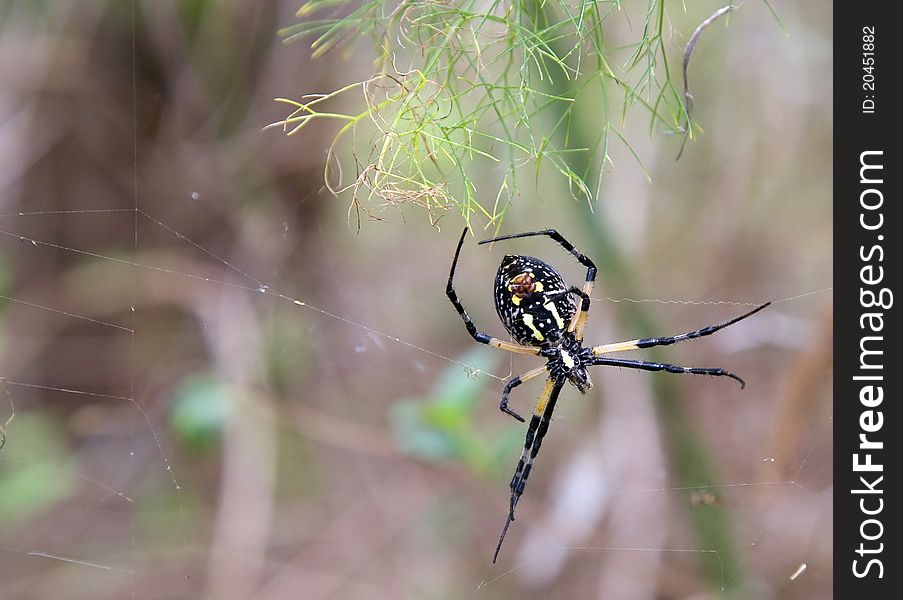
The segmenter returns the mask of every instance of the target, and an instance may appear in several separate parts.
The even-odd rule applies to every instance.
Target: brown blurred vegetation
[[[568,198],[561,183],[549,178],[516,198],[502,226],[505,232],[554,226],[603,264],[596,226],[603,223],[623,258],[624,282],[600,281],[587,335],[590,342],[677,333],[739,314],[742,305],[614,302],[622,298],[754,303],[771,299],[776,305],[735,329],[655,355],[673,362],[730,368],[749,382],[744,392],[725,381],[612,370],[594,372],[595,389],[585,397],[567,389],[498,566],[488,562],[503,520],[522,428],[496,410],[503,377],[537,363],[477,350],[442,292],[461,218],[444,215],[438,232],[416,208],[386,213],[387,221],[348,226],[348,198],[335,198],[323,190],[323,161],[335,127],[316,123],[295,138],[262,128],[286,115],[272,98],[327,91],[371,74],[367,44],[311,62],[306,44],[282,45],[276,31],[294,21],[294,1],[62,2],[0,2],[0,400],[0,424],[16,409],[0,454],[0,598],[826,598],[831,594],[831,287],[831,15],[823,2],[775,3],[789,36],[762,4],[749,3],[703,37],[692,65],[696,116],[705,130],[675,163],[678,138],[648,134],[648,121],[633,115],[624,130],[651,174],[651,181],[621,146],[594,212]],[[576,281],[581,271],[555,246],[538,241],[489,250],[467,239],[457,286],[480,327],[501,333],[491,302],[491,281],[501,253],[515,250],[544,257]],[[712,6],[669,7],[674,57]],[[398,422],[431,414],[441,447],[433,453]],[[513,402],[528,411],[539,387],[525,384]],[[459,360],[491,373],[471,380]]]

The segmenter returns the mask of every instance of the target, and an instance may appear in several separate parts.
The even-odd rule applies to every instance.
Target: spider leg
[[[583,265],[588,268],[581,296],[583,300],[579,309],[572,318],[567,330],[574,333],[578,341],[582,341],[590,304],[590,298],[594,285],[597,269],[594,263],[590,258],[583,254],[572,244],[554,229],[546,229],[546,230],[527,232],[502,236],[480,241],[479,245],[504,240],[544,235],[549,237],[569,252]]]
[[[548,301],[554,301],[566,295],[571,294],[578,296],[584,300],[584,301],[589,302],[589,297],[584,291],[579,288],[575,286],[571,286],[570,288],[564,291],[548,296]]]
[[[525,422],[524,418],[507,407],[511,390],[519,385],[536,377],[542,374],[547,370],[547,366],[543,365],[520,375],[514,377],[508,381],[503,391],[499,406],[500,410],[521,422]]]
[[[547,432],[558,397],[566,379],[555,379],[550,376],[538,400],[526,434],[525,444],[513,477],[510,484],[511,494],[508,516],[503,530],[500,536],[493,558],[493,564],[496,561],[510,524],[514,519],[514,514],[518,501],[524,490],[527,480],[532,469],[533,462],[540,449],[542,441]]]
[[[478,330],[461,303],[453,286],[453,281],[460,253],[468,228],[465,228],[457,245],[448,280],[446,292],[448,298],[464,321],[467,331],[477,342],[489,345],[493,347],[512,352],[526,354],[537,355],[540,351],[539,347],[525,346],[500,340]]]
[[[750,311],[730,320],[714,325],[707,326],[693,331],[670,337],[659,337],[645,338],[596,346],[592,348],[592,355],[597,356],[607,353],[625,351],[663,345],[668,345],[709,335],[747,318],[768,307],[771,303],[767,302]]]
[[[697,375],[723,376],[731,378],[740,383],[741,389],[745,388],[745,384],[744,380],[732,372],[719,368],[709,368],[687,367],[665,363],[661,363],[639,360],[633,360],[602,357],[592,357],[587,366],[601,365],[604,366],[612,366],[636,369],[648,371],[664,371],[669,373],[680,374],[686,373]]]

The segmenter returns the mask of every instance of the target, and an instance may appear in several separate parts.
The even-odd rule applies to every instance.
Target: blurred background
[[[587,396],[566,387],[498,564],[489,562],[504,519],[524,427],[497,411],[504,379],[540,363],[475,346],[443,292],[463,218],[451,209],[434,225],[417,206],[393,207],[357,228],[346,196],[324,190],[324,164],[337,124],[318,121],[291,138],[267,126],[288,114],[274,99],[333,90],[373,74],[373,56],[366,43],[312,61],[308,43],[283,44],[278,31],[297,22],[298,1],[4,2],[0,5],[0,432],[0,599],[24,598],[825,598],[831,595],[832,548],[831,267],[831,14],[824,2],[773,2],[784,29],[764,3],[749,3],[704,33],[691,64],[695,117],[703,129],[675,162],[681,142],[633,114],[621,128],[632,148],[616,143],[596,203],[574,201],[562,180],[548,177],[514,195],[500,226],[503,233],[554,226],[602,266],[586,337],[591,344],[679,333],[735,316],[766,300],[775,306],[710,338],[633,356],[733,370],[748,382],[743,392],[731,381],[598,368]],[[540,256],[577,284],[584,274],[567,253],[542,238],[477,247],[498,225],[473,217],[476,236],[465,239],[457,282],[458,293],[481,329],[501,336],[490,293],[495,269],[506,251]],[[666,48],[675,71],[690,33],[720,5],[668,6]],[[614,38],[628,39],[641,29],[645,4],[610,22]],[[529,413],[542,385],[539,379],[514,391],[514,409]]]

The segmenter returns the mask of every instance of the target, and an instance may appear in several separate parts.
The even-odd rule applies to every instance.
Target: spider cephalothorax
[[[583,346],[581,341],[577,340],[573,332],[563,332],[557,344],[547,346],[541,350],[540,355],[548,359],[546,368],[553,379],[567,379],[583,394],[593,386],[587,368],[593,364],[592,349]]]
[[[583,287],[569,286],[555,269],[537,258],[518,255],[505,255],[498,270],[494,287],[494,296],[497,312],[506,330],[517,343],[503,341],[477,330],[455,292],[453,284],[456,267],[467,229],[465,228],[458,243],[450,271],[446,294],[464,321],[468,333],[478,342],[513,352],[541,356],[547,360],[546,364],[510,379],[505,385],[499,405],[502,411],[524,423],[525,419],[508,407],[510,391],[526,381],[547,373],[546,382],[529,423],[524,447],[510,484],[511,494],[508,516],[493,557],[495,562],[539,450],[563,385],[569,381],[583,394],[592,386],[587,368],[596,365],[624,367],[643,370],[729,377],[746,386],[739,376],[720,368],[696,368],[640,360],[609,358],[607,354],[675,343],[709,335],[756,313],[771,303],[767,303],[731,320],[675,336],[646,338],[589,347],[583,346],[583,336],[596,274],[596,265],[556,231],[552,229],[503,236],[478,242],[482,244],[509,239],[537,236],[548,236],[573,255],[587,270]]]

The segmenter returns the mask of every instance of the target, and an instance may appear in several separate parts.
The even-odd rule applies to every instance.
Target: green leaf
[[[483,347],[476,347],[460,358],[462,363],[469,365],[466,369],[457,364],[449,367],[441,376],[434,390],[425,398],[403,400],[394,406],[391,415],[392,426],[398,445],[404,450],[419,458],[438,462],[451,461],[462,462],[474,471],[485,473],[497,464],[502,447],[508,449],[508,444],[500,445],[498,439],[489,440],[480,435],[480,429],[475,425],[474,416],[486,394],[486,377],[479,375],[495,366],[498,355]]]
[[[227,387],[223,382],[212,374],[201,373],[192,375],[183,380],[175,391],[170,416],[170,422],[173,429],[184,443],[194,450],[203,452],[209,450],[217,444],[225,428],[233,407],[233,400]]]
[[[77,472],[75,462],[61,444],[64,434],[55,422],[39,414],[20,412],[8,433],[0,464],[0,531],[16,526],[38,516],[63,500],[73,493],[75,477],[66,475]]]

